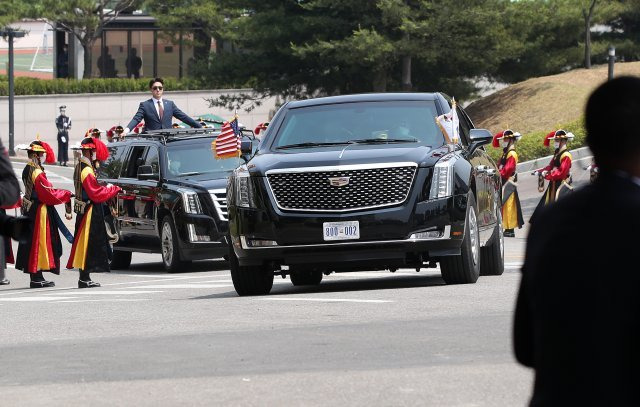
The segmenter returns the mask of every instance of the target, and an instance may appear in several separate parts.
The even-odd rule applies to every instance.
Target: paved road
[[[287,280],[277,278],[270,297],[239,298],[233,289],[227,265],[223,260],[196,262],[187,273],[164,274],[159,255],[135,254],[130,271],[94,276],[104,287],[82,291],[76,288],[77,272],[67,271],[53,278],[58,286],[51,289],[28,290],[28,277],[12,269],[7,272],[13,284],[0,287],[0,405],[203,405],[220,404],[243,405],[414,405],[503,406],[524,405],[528,399],[532,380],[531,372],[515,364],[511,349],[511,325],[524,245],[524,231],[518,231],[518,238],[506,240],[507,271],[500,277],[482,277],[473,285],[445,286],[437,269],[426,272],[403,270],[394,273],[374,272],[331,275],[317,288],[296,288]],[[70,189],[68,169],[50,168],[53,183]]]

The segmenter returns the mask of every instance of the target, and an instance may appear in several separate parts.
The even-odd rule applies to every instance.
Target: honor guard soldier
[[[504,232],[504,237],[515,237],[514,228],[521,228],[524,223],[517,187],[517,177],[516,168],[518,161],[518,156],[515,150],[515,144],[521,137],[520,133],[509,130],[505,130],[496,134],[493,139],[493,147],[499,148],[501,145],[503,148],[503,153],[498,163],[498,166],[502,181],[503,188],[502,193],[502,213]]]
[[[60,109],[60,114],[55,121],[58,132],[57,138],[58,142],[58,157],[59,165],[63,166],[67,166],[67,162],[69,161],[68,156],[69,131],[71,128],[71,119],[65,114],[66,110],[66,106],[62,105],[59,109]]]
[[[557,130],[549,133],[545,138],[544,145],[548,147],[552,139],[554,142],[555,152],[549,165],[541,169],[534,171],[533,174],[539,177],[539,190],[543,190],[544,180],[548,180],[548,186],[544,194],[528,222],[532,223],[542,207],[555,201],[567,193],[572,192],[570,173],[572,161],[572,157],[567,147],[567,143],[575,138],[573,134],[564,130]]]
[[[60,271],[60,258],[62,254],[62,246],[58,230],[62,232],[70,242],[73,238],[58,215],[54,205],[65,204],[66,216],[69,220],[71,216],[71,210],[70,201],[73,195],[70,191],[53,188],[47,177],[42,163],[43,155],[47,154],[45,163],[55,163],[55,157],[52,148],[47,143],[37,140],[24,149],[28,152],[29,161],[23,171],[22,176],[25,190],[21,208],[23,214],[32,220],[30,227],[31,240],[19,244],[16,261],[16,268],[30,274],[31,279],[30,288],[52,287],[56,284],[52,281],[45,281],[42,272],[51,272],[58,275]]]
[[[94,164],[96,160],[96,146],[92,137],[85,137],[80,145],[81,156],[75,168],[74,175],[74,181],[76,192],[76,197],[74,203],[74,210],[77,215],[75,230],[75,237],[67,267],[68,269],[77,268],[81,271],[77,287],[82,288],[100,287],[100,284],[91,280],[90,273],[101,272],[109,272],[110,248],[105,224],[104,203],[116,196],[122,190],[118,187],[111,185],[103,186],[98,183],[96,176]]]

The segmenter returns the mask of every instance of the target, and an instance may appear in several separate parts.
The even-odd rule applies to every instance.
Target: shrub
[[[110,78],[102,78],[75,80],[71,79],[41,79],[25,77],[15,77],[14,90],[15,95],[37,95],[60,94],[97,93],[132,92],[144,92],[148,91],[148,83],[151,78],[132,79]],[[170,78],[165,78],[165,86],[170,90],[193,90],[208,89],[209,87],[197,79],[187,78],[182,79]],[[0,76],[0,96],[8,96],[8,80],[7,76]]]

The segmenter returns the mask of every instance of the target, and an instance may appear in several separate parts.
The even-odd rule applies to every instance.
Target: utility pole
[[[14,57],[13,46],[14,38],[21,38],[25,36],[25,32],[6,27],[0,31],[0,35],[8,41],[9,49],[8,73],[7,71],[9,86],[9,98],[8,102],[9,108],[9,156],[15,156],[15,141],[14,118]]]
[[[609,47],[608,56],[608,80],[612,80],[613,79],[614,71],[614,66],[616,58],[615,53],[615,49],[614,45]]]

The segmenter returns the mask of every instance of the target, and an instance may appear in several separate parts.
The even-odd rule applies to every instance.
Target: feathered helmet
[[[107,135],[108,139],[112,139],[113,137],[118,136],[118,137],[124,132],[124,128],[120,125],[116,126],[114,126],[110,128],[107,132]]]
[[[49,144],[45,142],[40,140],[38,135],[36,140],[32,141],[28,146],[20,146],[17,148],[30,152],[41,152],[46,154],[45,163],[51,164],[56,162],[55,154],[52,148]]]
[[[570,132],[566,132],[565,130],[559,129],[560,130],[556,130],[552,131],[546,135],[544,140],[543,142],[544,146],[549,147],[550,145],[551,140],[565,140],[570,141],[574,139],[574,134]]]
[[[108,148],[106,146],[100,139],[100,136],[102,132],[99,128],[90,128],[85,135],[85,139],[90,137],[93,141],[94,148],[96,149],[96,159],[99,161],[105,161],[109,156]],[[86,148],[81,147],[82,150]]]
[[[504,139],[511,138],[515,140],[516,141],[517,141],[523,136],[518,132],[513,132],[513,131],[509,129],[498,133],[494,135],[493,139],[492,146],[497,148],[500,147],[500,141]]]
[[[261,123],[257,125],[257,126],[254,130],[254,134],[258,136],[260,132],[266,130],[269,124],[269,122],[264,122],[266,123]]]

